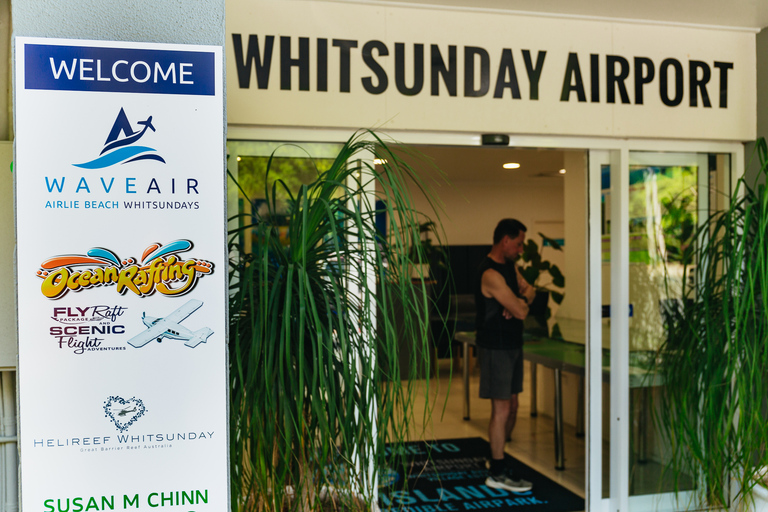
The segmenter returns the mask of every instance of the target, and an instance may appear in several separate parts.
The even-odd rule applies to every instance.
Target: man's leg
[[[509,403],[509,410],[505,426],[505,435],[504,439],[507,441],[511,441],[511,434],[513,430],[516,423],[517,414],[518,408],[518,394],[512,394]]]
[[[509,475],[504,458],[504,447],[506,436],[514,426],[517,403],[517,395],[512,395],[510,399],[491,399],[492,406],[491,419],[489,426],[489,438],[491,449],[490,471],[485,483],[490,487],[504,489],[516,492],[525,492],[532,488],[531,483],[521,478]]]
[[[489,440],[491,448],[492,459],[500,460],[504,458],[504,447],[506,436],[507,427],[511,406],[511,400],[495,399],[491,399],[492,410],[489,425]]]

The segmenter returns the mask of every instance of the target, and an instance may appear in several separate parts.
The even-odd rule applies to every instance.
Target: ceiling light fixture
[[[520,165],[519,163],[509,162],[511,163],[507,163],[503,164],[503,168],[506,169],[516,169],[520,167]]]
[[[385,159],[375,158],[374,161],[373,161],[375,165],[383,165],[387,163],[387,160]]]
[[[559,174],[563,175],[566,174],[566,169],[563,168],[563,169],[558,170]]]

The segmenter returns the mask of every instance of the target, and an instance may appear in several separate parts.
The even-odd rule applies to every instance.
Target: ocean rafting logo
[[[139,131],[134,131],[123,108],[121,108],[114,123],[101,152],[97,158],[88,162],[73,165],[77,167],[88,169],[102,169],[119,163],[123,164],[143,160],[156,160],[165,164],[164,159],[158,154],[154,148],[136,144],[146,133],[149,128],[155,133],[156,130],[152,123],[151,115],[144,121],[138,121],[137,124],[143,126]]]
[[[103,408],[106,416],[116,427],[120,432],[124,432],[141,417],[145,414],[146,408],[142,400],[132,397],[126,400],[118,396],[110,396],[104,403]]]
[[[187,347],[194,348],[208,339],[214,332],[206,326],[194,332],[179,323],[203,306],[203,301],[193,299],[163,318],[150,317],[143,313],[142,320],[147,329],[130,339],[127,343],[136,348],[140,348],[155,340],[161,342],[163,338],[184,340]]]
[[[116,285],[116,291],[121,295],[130,291],[141,297],[150,295],[157,291],[164,295],[174,296],[186,294],[195,287],[200,277],[213,273],[213,263],[198,259],[181,259],[177,254],[191,250],[194,244],[188,240],[176,240],[164,246],[158,243],[151,244],[144,250],[140,263],[133,258],[120,259],[114,252],[104,248],[92,248],[84,255],[59,255],[44,261],[37,272],[37,276],[43,279],[41,290],[44,296],[53,299],[59,299],[70,291],[78,291],[100,286]],[[76,267],[87,267],[82,270],[75,270]]]

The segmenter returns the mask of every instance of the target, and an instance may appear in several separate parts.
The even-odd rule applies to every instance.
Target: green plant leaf
[[[409,192],[409,183],[423,191],[430,205],[437,199],[401,157],[371,131],[351,137],[327,169],[318,170],[316,179],[300,185],[269,175],[276,160],[271,156],[266,164],[264,211],[244,213],[235,218],[242,226],[230,232],[230,425],[232,510],[322,510],[321,488],[338,488],[339,508],[347,510],[369,509],[378,496],[367,467],[383,467],[386,443],[403,443],[409,429],[415,403],[410,382],[417,376],[428,376],[429,327],[432,300],[424,279],[411,280],[409,266],[412,261],[428,261],[427,252],[438,245],[420,243],[424,224]],[[376,229],[374,199],[381,199],[388,220],[386,241]],[[388,163],[372,168],[361,155],[374,155]],[[401,372],[400,358],[408,358],[407,372]],[[402,340],[408,340],[408,352],[401,353]],[[369,194],[375,180],[378,198]],[[242,241],[247,237],[253,241],[247,248]],[[429,400],[423,414],[432,413]],[[245,187],[237,186],[247,199]]]
[[[535,282],[538,277],[539,273],[535,267],[530,266],[520,269],[520,273],[527,283],[534,287]]]
[[[557,305],[561,304],[563,300],[564,296],[564,294],[552,291],[550,291],[550,296]]]
[[[556,265],[552,265],[549,269],[549,272],[552,277],[552,281],[553,285],[562,288],[565,286],[565,278],[561,271]]]
[[[543,234],[539,232],[539,235],[546,244],[543,243],[543,246],[547,244],[556,250],[562,251],[562,248],[560,244],[555,240],[546,236]]]

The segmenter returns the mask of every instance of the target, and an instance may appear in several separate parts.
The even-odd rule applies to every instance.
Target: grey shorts
[[[511,395],[520,393],[523,389],[523,358],[522,349],[504,350],[496,350],[479,348],[480,376],[479,394],[480,398],[493,399],[510,399]]]

